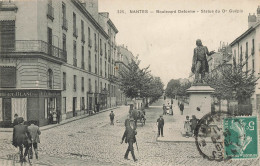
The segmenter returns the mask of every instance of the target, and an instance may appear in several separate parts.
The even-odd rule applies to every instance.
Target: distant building
[[[117,52],[115,64],[116,64],[116,69],[115,76],[119,78],[120,78],[120,76],[119,72],[123,70],[128,70],[128,66],[131,62],[131,61],[135,59],[135,58],[132,52],[128,50],[127,45],[126,47],[123,45],[121,45],[117,47]],[[117,103],[121,105],[122,104],[126,104],[128,100],[129,101],[131,100],[125,96],[122,90],[123,89],[119,87],[118,89],[117,96]]]

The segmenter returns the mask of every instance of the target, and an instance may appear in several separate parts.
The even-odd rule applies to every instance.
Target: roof
[[[116,33],[118,33],[118,30],[111,20],[110,18],[108,21],[108,23],[112,28],[115,32]]]
[[[231,46],[235,45],[235,44],[244,38],[249,34],[255,30],[260,24],[260,21],[258,22],[252,26],[246,31],[232,42],[230,45]]]

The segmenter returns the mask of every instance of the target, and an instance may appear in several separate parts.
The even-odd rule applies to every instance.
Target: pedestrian
[[[60,110],[57,110],[57,121],[58,125],[60,122],[61,114]]]
[[[29,127],[28,125],[28,130],[31,136],[31,144],[28,146],[32,147],[33,146],[36,158],[38,161],[38,143],[40,143],[40,139],[39,136],[41,133],[41,132],[38,126],[37,125],[37,121],[31,121],[31,123]]]
[[[162,115],[159,116],[161,117],[157,119],[158,133],[158,138],[161,134],[161,137],[164,137],[163,134],[164,120]]]
[[[111,121],[110,125],[114,125],[114,119],[115,115],[112,110],[110,114],[109,113],[110,119],[110,123]]]
[[[132,116],[134,120],[134,124],[136,128],[137,126],[138,113],[137,109],[134,109],[132,112]]]
[[[184,129],[186,138],[189,138],[191,135],[191,123],[189,117],[190,116],[186,116],[186,120],[184,122]]]
[[[181,102],[179,108],[180,106],[181,115],[183,115],[184,106],[183,102]]]
[[[166,107],[164,103],[163,105],[163,115],[167,114],[166,113]]]
[[[195,115],[192,115],[192,119],[190,120],[191,124],[191,131],[194,135],[194,131],[197,125],[198,121],[198,120]]]
[[[28,153],[29,147],[29,145],[31,138],[30,134],[28,130],[28,126],[27,126],[23,124],[24,120],[22,117],[19,117],[18,120],[18,125],[14,126],[13,131],[13,138],[12,143],[15,147],[19,147],[20,161],[21,162],[26,162],[26,159],[25,159]],[[25,151],[23,154],[23,149],[25,146]]]
[[[129,152],[131,152],[133,160],[136,162],[137,160],[134,153],[134,149],[133,144],[136,143],[136,139],[135,135],[137,134],[137,131],[133,128],[131,126],[127,126],[123,135],[121,143],[122,144],[125,139],[125,143],[128,143],[128,147],[125,153],[124,158],[124,159],[129,160],[128,157]]]
[[[18,125],[18,114],[15,114],[14,116],[13,127],[16,125]]]

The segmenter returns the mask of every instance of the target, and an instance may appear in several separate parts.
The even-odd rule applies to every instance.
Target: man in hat
[[[161,134],[162,137],[164,137],[163,134],[164,120],[162,115],[159,116],[161,117],[157,119],[158,133],[158,138]]]
[[[13,126],[18,125],[18,115],[17,112],[14,116]]]
[[[129,160],[128,157],[129,152],[131,152],[133,159],[136,163],[137,160],[136,157],[135,157],[133,144],[136,142],[136,138],[135,136],[137,133],[135,129],[134,124],[131,125],[131,124],[125,128],[125,131],[122,138],[121,145],[125,139],[125,143],[128,143],[128,147],[124,156],[125,159],[128,160]]]
[[[26,159],[25,159],[28,153],[30,140],[31,140],[31,137],[27,126],[23,124],[24,120],[22,117],[19,117],[18,120],[18,125],[14,126],[13,133],[13,140],[12,142],[15,147],[19,146],[20,156],[20,161],[22,162],[26,162]],[[23,155],[23,147],[25,147],[25,151]]]
[[[209,68],[206,55],[210,56],[211,55],[215,53],[214,51],[209,52],[207,47],[202,45],[202,43],[200,39],[197,39],[196,42],[197,47],[194,49],[194,53],[192,62],[192,66],[191,70],[195,75],[195,83],[199,83],[197,82],[203,83],[205,75],[206,74],[204,73],[209,71]],[[201,79],[199,79],[199,74],[201,74]]]

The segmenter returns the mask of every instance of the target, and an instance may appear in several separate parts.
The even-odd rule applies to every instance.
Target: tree
[[[150,66],[140,69],[139,64],[140,64],[140,60],[136,59],[131,61],[125,70],[121,70],[119,71],[120,77],[120,81],[122,89],[125,95],[131,99],[139,97],[142,98],[151,98],[151,101],[156,101],[163,93],[163,86],[164,86],[159,77],[153,77],[150,72],[149,67]]]
[[[179,80],[172,79],[168,82],[165,92],[166,96],[170,98],[175,98],[175,97],[178,93],[179,88],[181,87],[181,84]]]
[[[244,67],[246,66],[248,60],[247,58],[244,62],[241,58],[238,64],[235,58],[233,58],[233,65],[228,65],[225,63],[219,66],[218,67],[215,71],[207,77],[206,81],[211,87],[215,89],[215,91],[213,95],[219,100],[224,99],[229,100],[233,98],[237,100],[239,105],[240,104],[248,104],[249,99],[253,94],[255,90],[255,87],[259,78],[255,76],[254,71],[250,70],[246,70]]]

